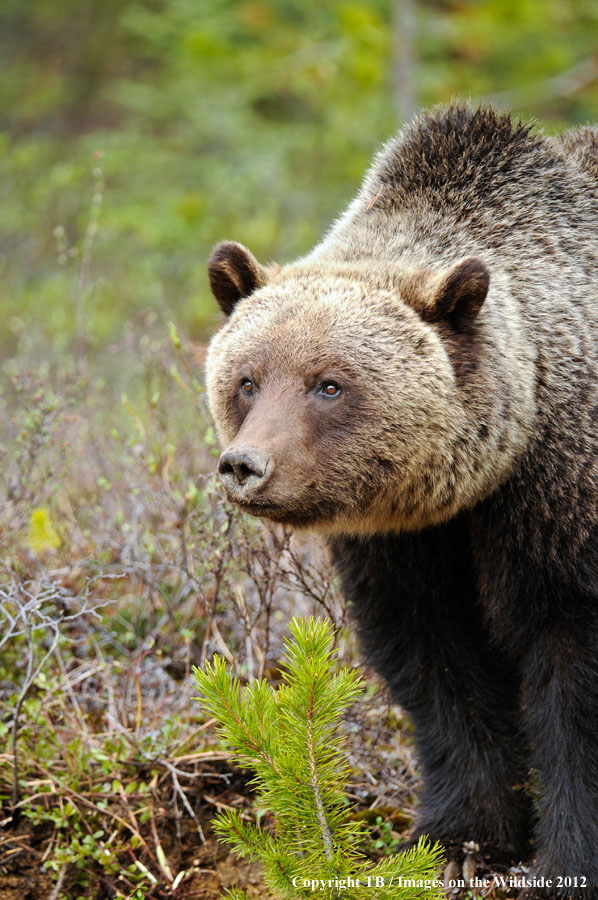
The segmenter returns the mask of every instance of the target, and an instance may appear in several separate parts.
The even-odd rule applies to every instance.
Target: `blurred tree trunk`
[[[416,88],[415,17],[415,8],[416,0],[393,0],[392,14],[393,24],[393,76],[394,102],[400,124],[407,121],[413,116],[417,108]]]

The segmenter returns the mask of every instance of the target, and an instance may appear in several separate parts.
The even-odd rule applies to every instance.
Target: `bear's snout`
[[[230,448],[221,455],[218,466],[218,471],[220,479],[231,499],[239,501],[249,501],[254,494],[266,484],[272,474],[273,468],[272,459],[254,449],[236,450],[238,449]]]

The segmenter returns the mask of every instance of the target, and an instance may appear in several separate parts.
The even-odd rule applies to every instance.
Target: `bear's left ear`
[[[405,301],[420,314],[423,319],[430,322],[446,321],[458,329],[468,325],[476,318],[487,295],[490,279],[490,273],[484,262],[476,257],[468,257],[451,268],[439,273],[424,272],[420,271],[411,273],[403,280],[402,291]]]
[[[251,252],[239,242],[226,241],[215,245],[208,262],[208,272],[211,289],[219,305],[227,317],[231,314],[237,302],[266,284],[268,279],[268,270],[258,262]]]

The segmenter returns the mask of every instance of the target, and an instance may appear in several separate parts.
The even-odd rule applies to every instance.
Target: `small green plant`
[[[294,640],[286,640],[281,685],[274,690],[265,680],[254,681],[243,687],[218,655],[204,671],[194,668],[195,680],[208,711],[218,720],[220,735],[233,752],[235,763],[253,770],[259,808],[270,810],[274,825],[272,832],[243,820],[240,811],[228,809],[216,815],[214,826],[221,840],[231,845],[237,855],[261,862],[268,889],[281,900],[313,896],[314,891],[327,900],[339,897],[362,900],[370,893],[372,900],[432,900],[443,896],[435,872],[442,860],[442,850],[421,840],[414,849],[371,865],[358,848],[358,839],[363,837],[363,825],[353,818],[343,789],[350,772],[343,739],[337,730],[343,711],[363,689],[360,677],[346,667],[333,673],[332,626],[323,619],[293,619],[290,628]],[[236,888],[228,897],[241,900],[247,896]]]
[[[377,816],[375,822],[377,836],[373,837],[372,846],[377,852],[386,855],[392,854],[395,850],[398,840],[394,837],[391,823],[383,820],[382,816]]]

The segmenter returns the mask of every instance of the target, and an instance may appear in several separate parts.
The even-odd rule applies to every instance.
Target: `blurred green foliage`
[[[374,149],[398,127],[407,104],[393,81],[401,0],[50,0],[0,0],[0,421],[0,552],[4,613],[46,572],[62,640],[37,677],[29,680],[28,665],[44,660],[52,628],[27,636],[4,629],[0,669],[0,742],[10,740],[9,721],[21,721],[12,738],[26,817],[53,830],[44,858],[57,877],[68,869],[65,895],[98,877],[112,898],[119,865],[132,897],[143,897],[146,878],[172,887],[177,855],[170,856],[172,872],[140,849],[134,856],[129,816],[148,832],[147,815],[167,834],[176,828],[164,809],[173,781],[167,758],[188,766],[197,726],[178,684],[190,666],[224,642],[248,672],[267,673],[281,620],[300,600],[335,609],[336,585],[321,560],[290,554],[287,536],[270,534],[222,504],[213,481],[200,474],[212,469],[215,439],[205,415],[188,336],[204,341],[219,320],[208,290],[205,262],[213,243],[227,237],[246,242],[261,259],[288,260],[305,252],[352,196]],[[411,81],[421,107],[459,96],[489,99],[553,130],[598,119],[596,36],[597,0],[410,0],[415,10]],[[65,629],[62,613],[93,584],[109,604],[93,627]],[[10,802],[13,778],[11,752],[0,758],[0,805]],[[384,850],[395,838],[380,828]],[[33,622],[47,607],[32,605]]]
[[[173,316],[193,338],[206,337],[216,320],[205,273],[205,259],[213,242],[228,236],[247,243],[259,257],[286,260],[305,252],[352,195],[376,146],[397,128],[400,99],[393,96],[393,25],[399,0],[348,0],[326,4],[309,0],[121,0],[2,0],[0,6],[3,70],[0,88],[0,229],[3,323],[0,348],[10,355],[42,347],[62,352],[78,337],[91,352],[124,339],[129,322],[144,325],[148,309],[160,325]],[[491,99],[526,116],[535,114],[550,130],[598,118],[595,45],[598,10],[595,0],[419,0],[415,5],[413,81],[418,104],[428,106],[456,95]]]

